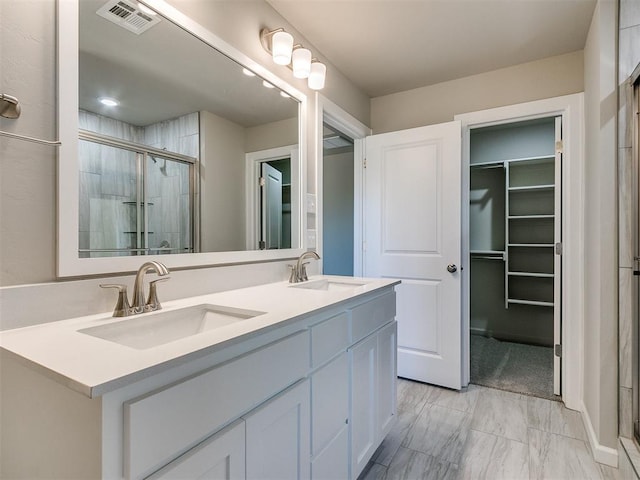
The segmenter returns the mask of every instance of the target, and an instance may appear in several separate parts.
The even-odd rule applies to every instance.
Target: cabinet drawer
[[[394,319],[396,313],[395,292],[390,292],[369,301],[352,309],[352,343],[356,343],[388,322]]]
[[[309,365],[309,335],[307,330],[290,336],[175,385],[128,402],[124,406],[125,475],[131,479],[141,478],[151,473],[204,438],[306,375]]]
[[[344,312],[316,325],[311,327],[311,343],[312,367],[317,367],[348,347],[350,345],[349,330],[349,314]]]

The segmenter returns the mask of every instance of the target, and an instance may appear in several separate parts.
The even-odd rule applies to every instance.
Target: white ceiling
[[[583,49],[595,5],[595,0],[266,0],[323,55],[348,78],[370,96],[375,97],[450,80]]]

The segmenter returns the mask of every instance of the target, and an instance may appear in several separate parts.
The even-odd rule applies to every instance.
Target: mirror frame
[[[155,10],[163,17],[210,46],[271,83],[299,101],[298,115],[299,165],[297,180],[300,187],[297,192],[298,210],[298,231],[292,231],[292,243],[301,247],[293,249],[190,253],[182,254],[80,258],[78,254],[79,242],[78,228],[79,222],[78,126],[79,50],[79,0],[57,0],[58,48],[58,137],[61,142],[58,154],[57,188],[57,277],[68,277],[110,274],[136,271],[142,262],[155,260],[163,262],[168,268],[188,268],[281,260],[295,258],[305,250],[306,215],[303,200],[306,194],[307,138],[307,96],[287,83],[253,60],[163,0],[145,0],[141,2]]]

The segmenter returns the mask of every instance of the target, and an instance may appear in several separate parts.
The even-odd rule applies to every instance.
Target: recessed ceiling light
[[[269,89],[275,88],[274,85],[271,84],[265,80],[264,82],[263,80],[263,86],[267,88],[271,88]]]
[[[101,103],[106,106],[113,107],[120,105],[118,104],[120,103],[116,100],[112,98],[106,97],[104,97],[99,99],[100,103]]]
[[[157,15],[157,12],[156,12],[142,3],[138,3],[138,6],[139,10],[148,15],[152,15],[153,16]]]
[[[256,75],[256,74],[246,68],[243,68],[242,70],[243,74],[248,76],[251,77],[255,77]]]

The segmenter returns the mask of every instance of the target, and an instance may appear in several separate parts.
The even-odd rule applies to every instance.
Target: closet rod
[[[58,141],[53,141],[45,140],[33,137],[26,136],[0,130],[0,136],[3,136],[31,142],[45,145],[54,146],[60,146],[62,142]]]

